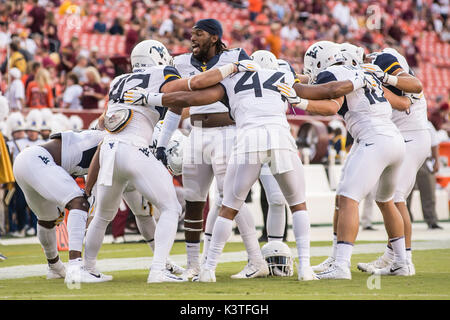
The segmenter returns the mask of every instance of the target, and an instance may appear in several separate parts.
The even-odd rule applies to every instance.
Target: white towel
[[[118,147],[119,141],[114,139],[105,139],[101,147],[100,154],[100,162],[101,164],[98,176],[98,181],[96,182],[100,185],[108,186],[112,186],[112,182],[114,170],[114,165],[116,153]]]

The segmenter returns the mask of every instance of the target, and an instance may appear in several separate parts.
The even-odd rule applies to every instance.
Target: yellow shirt
[[[20,70],[22,74],[25,74],[26,73],[27,63],[22,53],[18,52],[14,52],[10,57],[9,63],[9,67],[10,69],[15,67],[16,68]]]

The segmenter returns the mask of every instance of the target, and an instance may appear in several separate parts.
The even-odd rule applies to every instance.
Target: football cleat
[[[250,262],[243,268],[243,270],[238,273],[231,276],[232,279],[247,279],[261,277],[267,277],[270,273],[267,263],[263,260],[262,262],[258,264],[254,264]]]
[[[200,271],[200,267],[198,266],[194,267],[187,267],[184,271],[181,276],[182,277],[187,280],[188,280],[195,277],[199,275]]]
[[[304,268],[298,269],[298,280],[300,281],[304,281],[319,280],[319,278],[314,272],[312,268],[313,267],[306,267]]]
[[[365,263],[358,263],[357,265],[357,269],[361,271],[366,272],[373,273],[374,270],[384,268],[389,265],[392,264],[392,260],[388,259],[382,255],[375,260],[371,262]]]
[[[336,263],[334,263],[325,271],[317,274],[317,276],[320,280],[325,279],[336,279],[351,280],[351,272],[349,267],[348,266],[344,266]]]
[[[199,274],[198,279],[199,282],[216,282],[215,271],[207,269],[202,269]]]
[[[318,265],[312,266],[312,270],[317,273],[323,272],[325,271],[335,262],[335,258],[334,258],[330,256],[328,258]]]
[[[87,283],[95,283],[111,281],[114,278],[110,275],[106,275],[101,273],[94,269],[92,270],[88,270],[81,265],[77,264],[75,265],[69,265],[66,273],[65,282],[66,284]]]
[[[0,261],[3,261],[7,259],[8,258],[4,255],[0,253]]]
[[[188,280],[173,274],[169,271],[166,269],[164,270],[151,270],[147,279],[147,283],[152,283],[171,282],[184,282]]]
[[[166,265],[166,270],[167,270],[173,274],[182,274],[185,270],[186,269],[180,266],[179,266],[172,261],[168,259],[167,258]]]
[[[55,279],[65,278],[66,276],[66,271],[64,266],[62,262],[59,259],[59,261],[53,264],[49,264],[48,267],[47,277],[46,277],[48,280]]]
[[[379,275],[402,276],[409,276],[410,274],[410,270],[407,264],[400,264],[396,262],[393,262],[393,263],[381,269],[377,269],[373,270],[372,274]]]

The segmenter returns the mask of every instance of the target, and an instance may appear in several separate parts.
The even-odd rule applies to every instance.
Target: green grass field
[[[352,280],[328,280],[305,282],[297,281],[296,274],[289,278],[272,277],[260,279],[238,280],[229,279],[231,275],[241,270],[246,265],[244,261],[219,264],[216,273],[217,283],[182,283],[146,284],[148,270],[131,270],[112,272],[105,272],[114,276],[114,280],[106,283],[92,284],[81,284],[80,289],[68,289],[62,279],[47,281],[45,276],[0,280],[0,300],[146,300],[298,300],[307,299],[311,300],[322,299],[338,300],[342,299],[375,300],[395,299],[406,300],[450,300],[450,249],[438,249],[436,250],[416,250],[413,257],[417,274],[413,277],[382,277],[379,288],[369,289],[367,283],[369,275],[356,270],[356,262],[365,262],[375,259],[379,254],[354,254],[352,260]],[[45,259],[40,245],[11,245],[9,246],[0,246],[0,251],[9,258],[0,263],[0,274],[6,271],[1,268],[23,265],[44,264]],[[148,257],[150,250],[145,243],[132,243],[130,244],[104,244],[100,252],[99,259]],[[225,248],[225,252],[245,250],[241,243],[228,243]],[[185,247],[183,242],[176,242],[171,254],[185,254]],[[320,262],[326,257],[311,257],[312,265]],[[329,242],[314,242],[311,246],[330,246]],[[61,252],[61,258],[65,263],[68,258],[67,252]],[[295,247],[295,243],[289,243],[289,247]]]

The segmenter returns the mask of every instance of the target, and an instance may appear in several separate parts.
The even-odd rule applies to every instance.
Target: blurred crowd
[[[0,120],[2,124],[10,113],[23,113],[25,117],[29,109],[95,110],[102,111],[105,106],[110,82],[115,76],[129,70],[128,56],[135,44],[144,39],[154,39],[163,42],[173,55],[189,52],[191,30],[196,20],[200,18],[213,17],[222,22],[224,29],[224,41],[229,48],[242,47],[250,54],[254,51],[264,49],[270,50],[279,58],[289,61],[297,72],[302,72],[304,53],[311,43],[318,40],[329,40],[340,43],[349,42],[365,47],[368,52],[378,51],[387,46],[395,48],[404,55],[412,68],[419,71],[423,60],[419,44],[425,33],[434,33],[440,43],[450,43],[449,0],[406,0],[402,1],[384,0],[379,1],[365,0],[346,1],[306,0],[162,0],[158,1],[148,0],[0,0],[0,91],[8,105],[7,115]],[[429,118],[437,130],[450,131],[449,119],[450,90],[440,96],[429,100]],[[117,36],[113,41],[122,41],[125,49],[120,52],[108,52],[100,45],[87,45],[80,40],[85,33],[92,35],[104,35]],[[74,16],[90,18],[93,23],[68,32],[71,23],[67,19]],[[338,155],[344,143],[339,132],[333,137]],[[5,131],[8,126],[1,124],[2,131],[6,139],[12,139],[12,133]],[[60,129],[63,125],[56,123],[56,127]]]

